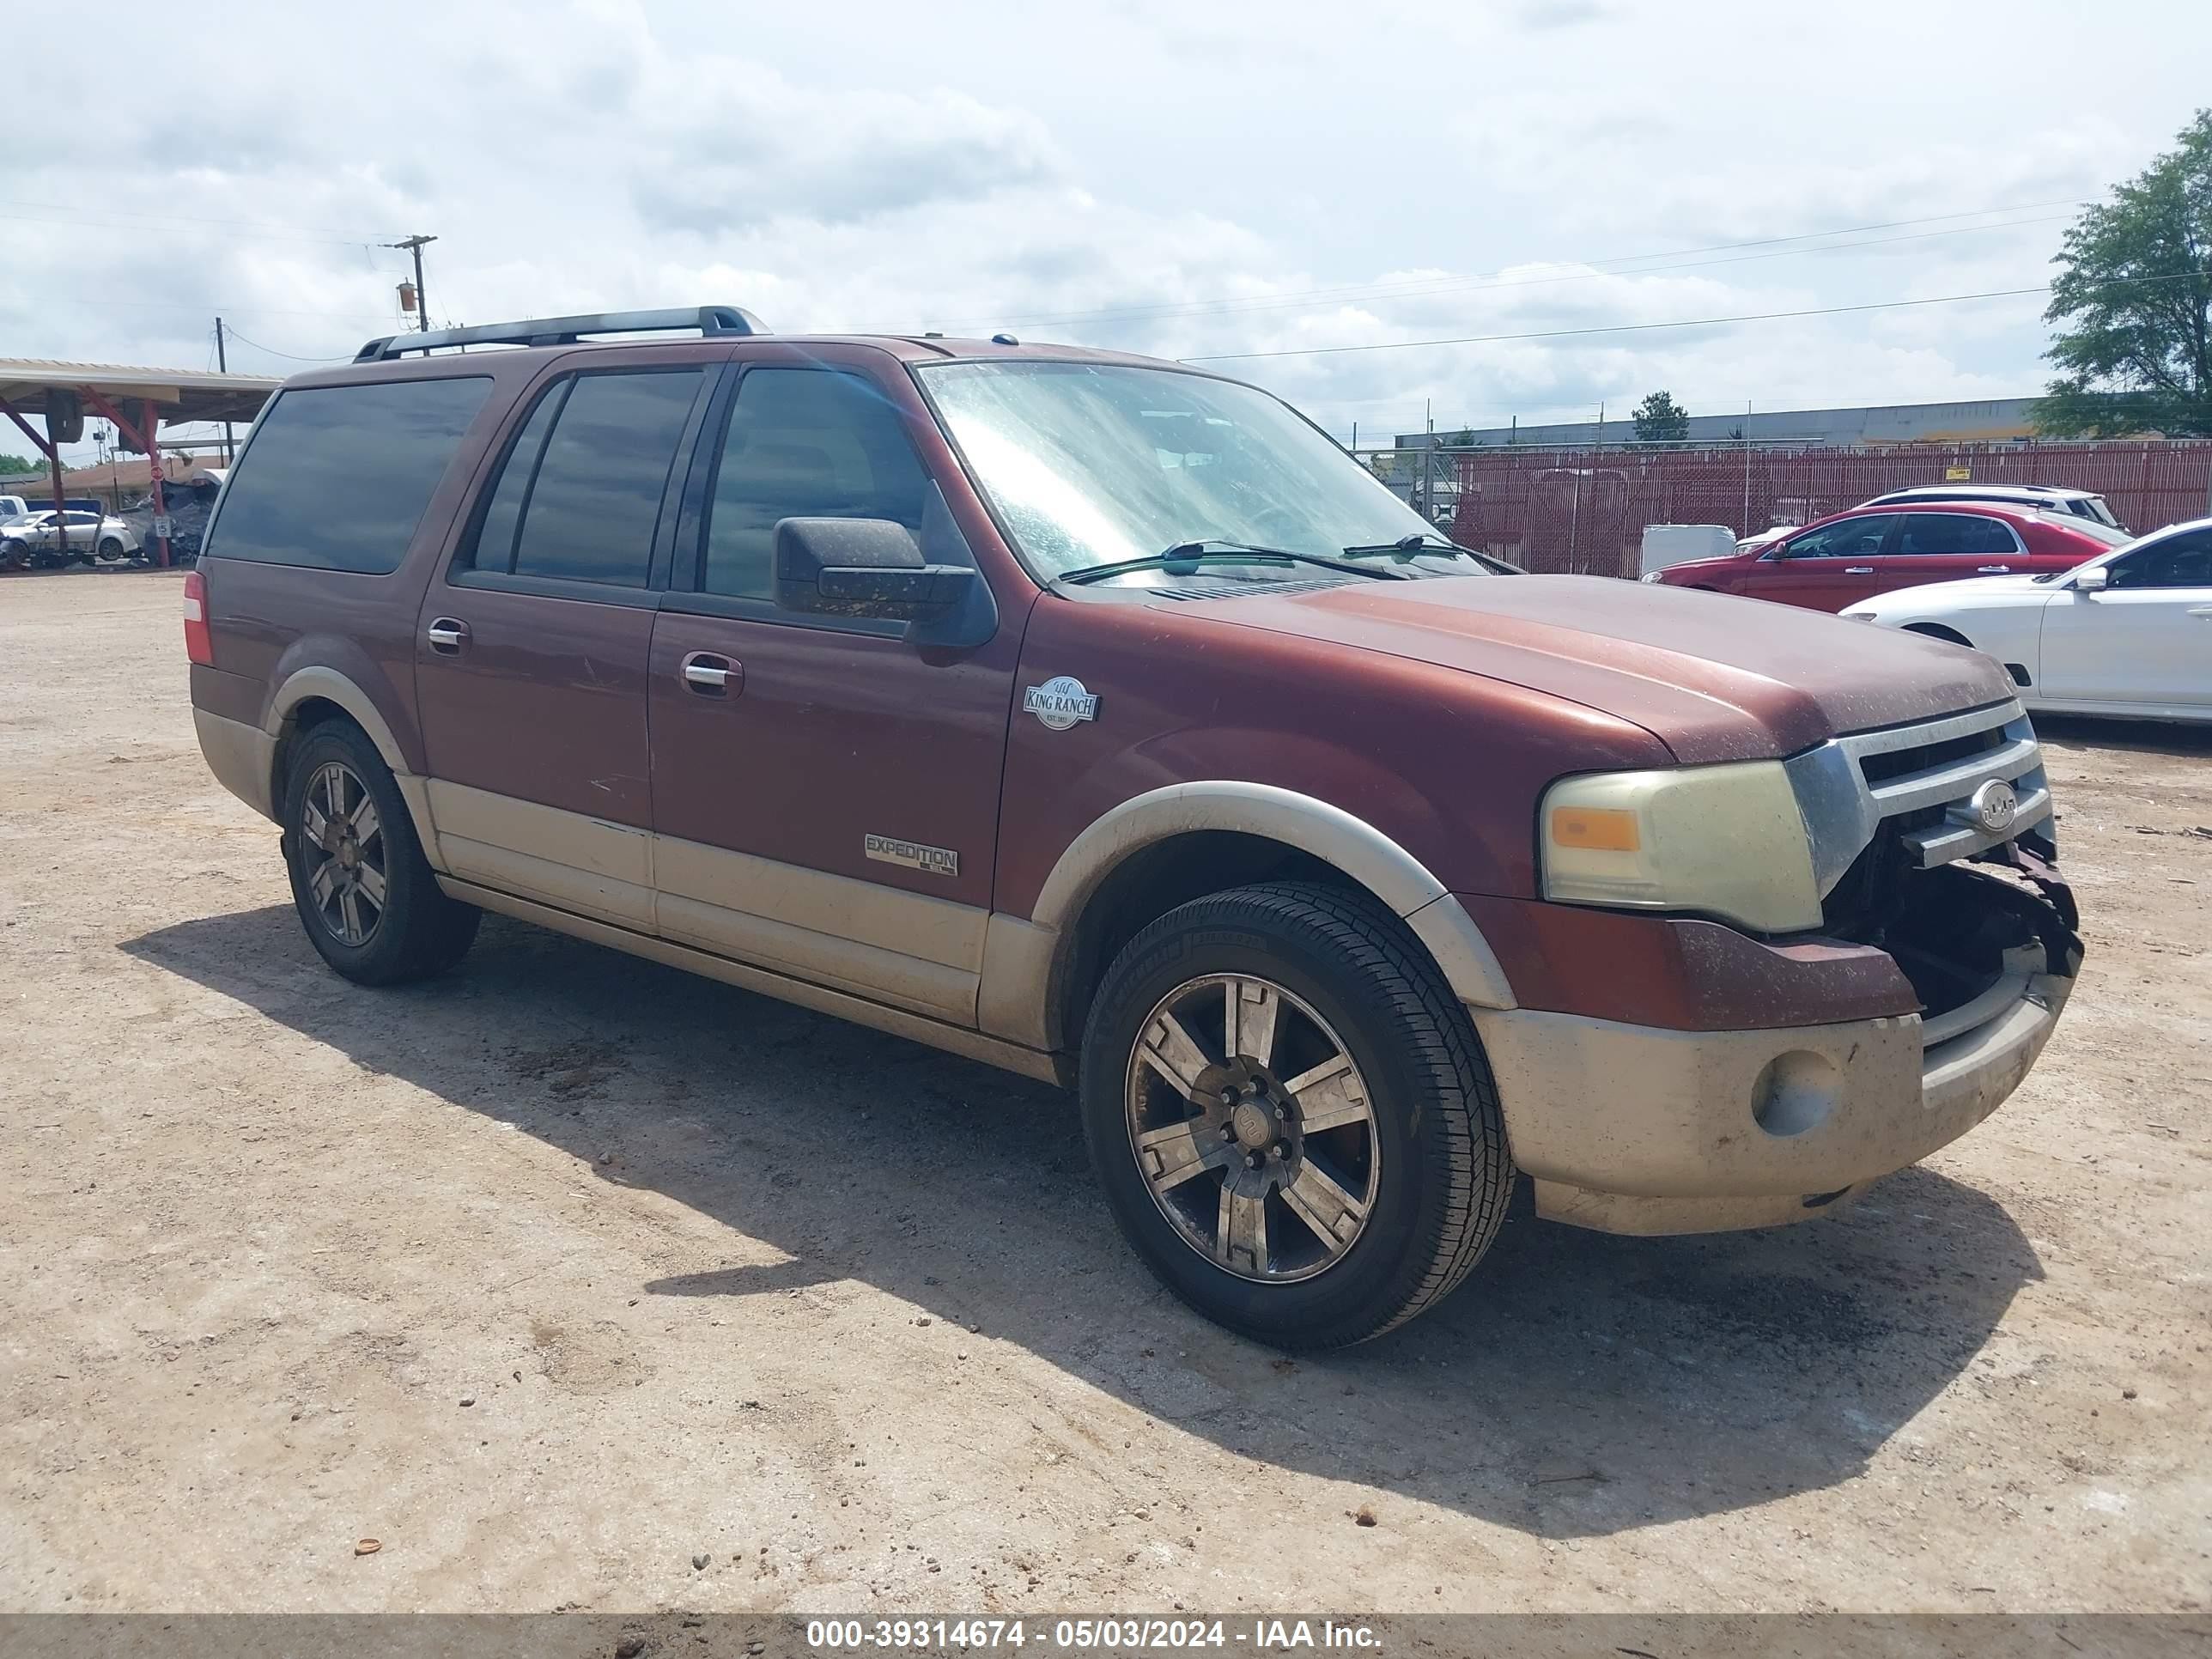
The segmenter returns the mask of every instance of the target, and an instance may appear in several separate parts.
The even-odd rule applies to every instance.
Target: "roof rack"
[[[394,335],[369,340],[356,353],[355,362],[391,362],[407,353],[475,344],[536,346],[574,344],[581,336],[696,330],[703,336],[763,334],[769,331],[755,315],[738,307],[712,305],[537,319]]]

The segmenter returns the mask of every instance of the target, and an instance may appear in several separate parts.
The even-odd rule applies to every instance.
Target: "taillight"
[[[212,666],[214,660],[207,611],[206,579],[197,568],[186,573],[183,590],[184,633],[188,658],[192,664]]]

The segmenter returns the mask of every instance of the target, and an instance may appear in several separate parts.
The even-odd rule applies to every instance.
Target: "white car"
[[[1847,606],[1844,617],[1933,635],[1979,649],[2007,666],[2030,710],[2212,722],[2212,517],[2157,531],[2061,574],[1991,577],[1904,588]]]
[[[67,558],[78,562],[120,559],[137,552],[140,540],[127,523],[114,516],[71,507],[66,514]],[[31,513],[0,529],[0,536],[13,544],[11,550],[38,564],[59,563],[64,560],[62,532],[57,528],[57,514],[52,508]]]
[[[1918,502],[1934,501],[2002,503],[2092,520],[2113,529],[2123,529],[2104,496],[2091,491],[2047,485],[1950,484],[1913,487],[1894,490],[1870,499],[1861,506],[1910,506]]]

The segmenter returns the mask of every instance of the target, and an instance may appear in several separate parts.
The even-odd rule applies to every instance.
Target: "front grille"
[[[1908,775],[1933,769],[2002,746],[2005,741],[2003,726],[1993,726],[1981,731],[1929,744],[1859,756],[1861,773],[1869,787],[1875,787]]]
[[[1824,887],[1824,931],[1831,936],[1887,951],[1919,996],[1930,1042],[1960,1034],[2032,963],[2069,959],[2061,915],[2015,875],[1964,863],[2020,839],[2045,859],[2053,856],[2051,798],[2039,745],[2020,704],[2008,702],[1972,713],[1834,739],[1791,761],[1819,865],[1824,854],[1835,875]],[[2017,803],[2012,822],[1993,831],[1973,809],[1976,794],[1994,780],[2011,786]],[[1990,862],[2011,863],[2009,852],[1997,852]]]
[[[2039,744],[2020,705],[2009,702],[1975,713],[1887,731],[1856,734],[1837,740],[1856,764],[1879,827],[1896,836],[1912,863],[1923,869],[1973,856],[2045,823],[2052,811]],[[1972,805],[1978,791],[1994,781],[2011,786],[2016,805],[2010,822],[1995,830],[1981,821]]]

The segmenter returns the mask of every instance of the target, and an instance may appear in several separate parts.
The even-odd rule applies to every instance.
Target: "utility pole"
[[[219,371],[227,373],[227,356],[223,319],[218,315],[215,319],[215,340]],[[224,458],[226,468],[234,463],[233,422],[227,420],[222,422]]]
[[[395,249],[410,251],[413,255],[416,304],[419,331],[428,331],[427,296],[424,286],[422,248],[426,245],[437,240],[435,236],[419,234],[391,244],[381,245]]]
[[[1752,477],[1751,459],[1752,451],[1750,429],[1753,405],[1752,399],[1747,398],[1747,416],[1743,429],[1743,446],[1744,475],[1742,518],[1743,528],[1741,534],[1747,538],[1753,533],[1750,519],[1751,481]]]

